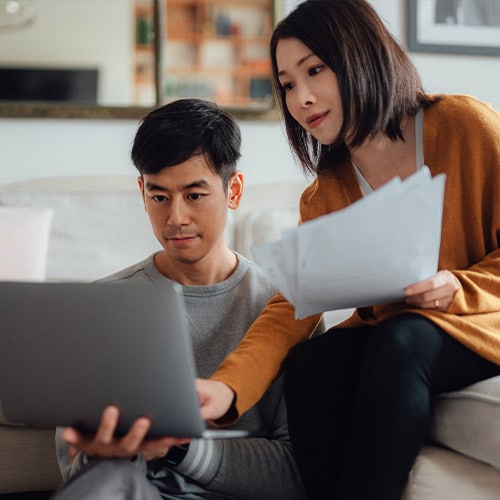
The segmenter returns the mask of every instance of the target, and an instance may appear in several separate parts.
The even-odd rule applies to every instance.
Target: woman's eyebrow
[[[295,65],[297,67],[299,67],[306,62],[309,58],[314,56],[315,54],[311,52],[300,59],[299,59]],[[286,75],[287,72],[284,70],[282,70],[278,72],[278,76],[281,76]]]

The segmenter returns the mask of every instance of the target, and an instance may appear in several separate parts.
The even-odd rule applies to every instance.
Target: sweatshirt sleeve
[[[266,435],[239,439],[197,440],[191,442],[188,453],[175,471],[200,484],[207,489],[224,497],[251,500],[258,498],[272,498],[276,500],[304,500],[306,496],[293,456],[287,428],[286,409],[283,394],[283,381],[281,376],[257,405],[258,409],[251,409],[250,421],[240,423],[239,427],[252,427],[251,420],[257,410],[265,422],[264,428],[270,429]]]
[[[242,415],[258,401],[279,373],[283,362],[292,347],[311,336],[321,322],[321,315],[316,315],[300,320],[294,319],[295,309],[279,292],[269,302],[250,328],[236,349],[225,360],[211,378],[226,383],[234,392],[236,396],[235,408],[238,416]]]

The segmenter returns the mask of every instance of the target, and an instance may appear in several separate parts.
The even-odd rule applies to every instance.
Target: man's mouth
[[[187,243],[195,239],[199,235],[193,234],[185,234],[171,233],[167,233],[163,235],[164,239],[168,241],[172,241],[174,243]]]
[[[183,235],[181,236],[167,236],[166,238],[167,240],[176,241],[188,241],[193,239],[197,237],[194,235]]]

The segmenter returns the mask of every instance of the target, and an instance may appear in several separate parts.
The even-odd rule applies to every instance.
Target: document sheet
[[[437,272],[441,233],[441,227],[445,182],[445,176],[441,174],[432,178],[428,167],[424,167],[403,181],[395,178],[372,193],[342,210],[318,218],[283,233],[280,239],[253,247],[252,250],[257,260],[288,301],[294,304],[297,318],[303,318],[313,314],[338,309],[367,306],[396,301],[404,299],[404,289],[411,284],[429,278]]]

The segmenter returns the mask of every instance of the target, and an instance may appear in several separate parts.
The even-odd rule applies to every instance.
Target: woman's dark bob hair
[[[383,131],[391,140],[404,139],[401,128],[401,121],[405,112],[413,116],[418,109],[428,107],[438,100],[424,93],[420,78],[408,55],[391,35],[371,5],[366,0],[306,0],[278,24],[273,33],[270,46],[274,88],[285,124],[287,135],[292,149],[306,172],[317,173],[343,163],[350,156],[347,147],[352,148],[359,146],[368,138]],[[339,86],[343,110],[343,123],[336,141],[329,145],[322,145],[297,123],[287,109],[284,90],[279,81],[276,54],[276,50],[279,40],[296,37],[335,72]]]

